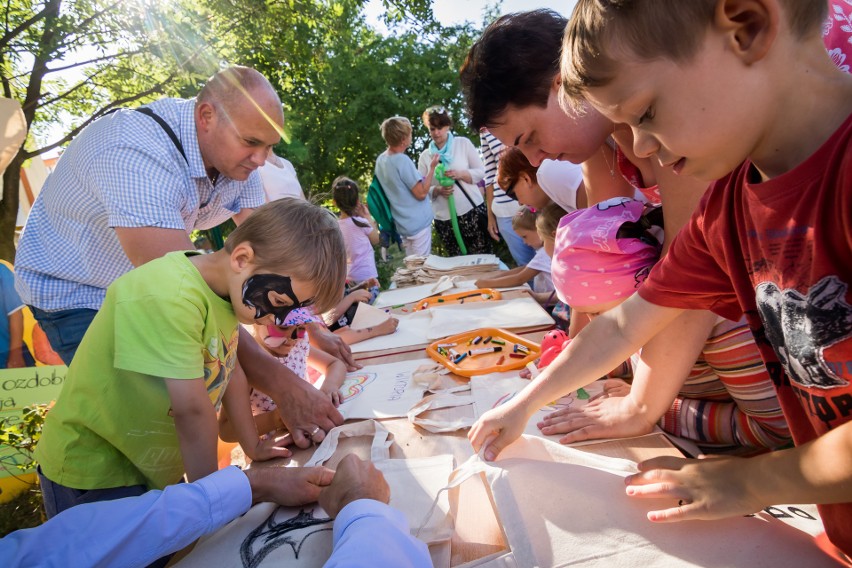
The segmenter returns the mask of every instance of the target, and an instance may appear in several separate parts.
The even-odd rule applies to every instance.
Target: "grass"
[[[42,506],[42,495],[40,489],[36,485],[23,492],[8,502],[0,504],[0,539],[15,530],[35,527],[45,522]]]

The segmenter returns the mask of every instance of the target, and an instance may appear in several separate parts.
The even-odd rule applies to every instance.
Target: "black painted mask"
[[[243,303],[247,306],[255,309],[255,320],[270,314],[275,315],[275,325],[282,326],[289,313],[297,308],[309,306],[313,303],[313,298],[300,302],[293,291],[290,277],[274,274],[256,274],[247,279],[243,284],[242,295]],[[269,299],[269,292],[273,292],[287,296],[294,303],[286,306],[274,306]]]

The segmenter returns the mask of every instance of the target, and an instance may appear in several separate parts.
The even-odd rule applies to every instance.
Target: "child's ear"
[[[253,262],[254,258],[254,250],[248,242],[242,242],[234,248],[230,255],[230,260],[231,268],[236,272],[240,272]]]
[[[782,15],[777,0],[718,0],[715,18],[716,27],[730,36],[730,48],[747,64],[752,64],[764,58],[778,35]]]

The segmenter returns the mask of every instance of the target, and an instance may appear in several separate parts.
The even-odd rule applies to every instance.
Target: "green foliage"
[[[14,455],[8,457],[4,456],[2,467],[8,471],[10,466],[21,472],[33,471],[38,465],[33,456],[34,451],[42,432],[45,417],[49,404],[38,404],[23,408],[21,419],[0,418],[0,445],[13,449]]]
[[[458,120],[457,134],[471,136],[464,125],[457,75],[462,60],[478,31],[469,26],[441,27],[432,18],[431,3],[424,0],[386,1],[385,22],[398,33],[384,38],[365,23],[362,13],[364,0],[293,0],[288,2],[221,0],[202,2],[211,15],[209,35],[232,38],[222,42],[221,57],[229,62],[253,66],[266,75],[278,89],[284,104],[290,138],[275,150],[293,162],[306,193],[327,195],[332,180],[339,175],[348,175],[365,188],[371,178],[376,156],[386,148],[378,130],[381,122],[392,114],[409,117],[416,130],[411,156],[414,160],[429,139],[419,117],[424,109],[433,104],[444,104]],[[222,15],[237,8],[244,17],[225,25]]]

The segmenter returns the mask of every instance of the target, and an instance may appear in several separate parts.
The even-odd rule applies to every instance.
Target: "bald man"
[[[254,69],[233,66],[212,76],[194,99],[162,99],[139,109],[122,109],[94,121],[71,142],[35,202],[22,235],[16,257],[16,288],[39,322],[55,351],[69,365],[85,332],[102,303],[108,286],[123,273],[171,251],[195,249],[188,235],[196,229],[209,229],[232,217],[237,224],[266,200],[256,169],[264,163],[273,145],[279,142],[284,122],[281,101],[269,81]],[[309,445],[308,433],[319,443],[325,432],[343,419],[328,400],[255,346],[253,341],[242,340],[239,347],[239,358],[251,382],[272,396],[298,445]]]

